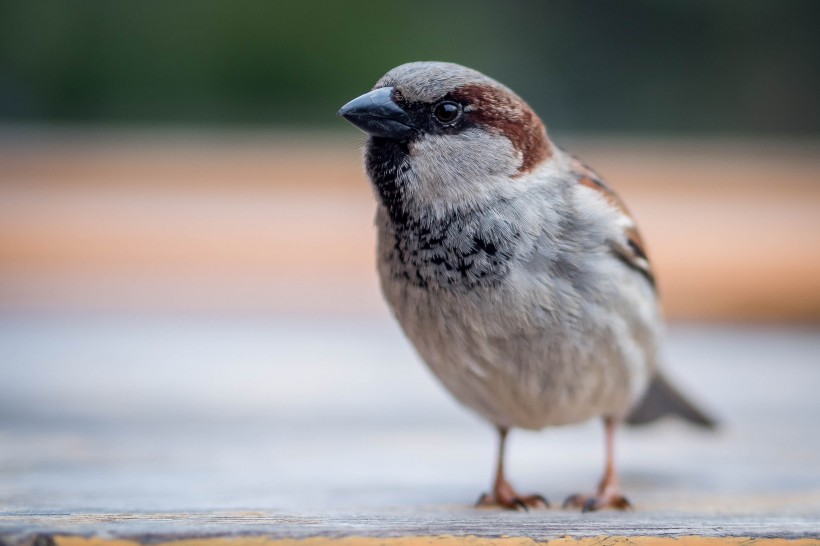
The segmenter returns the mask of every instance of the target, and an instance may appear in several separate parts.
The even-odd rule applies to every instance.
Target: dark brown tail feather
[[[667,415],[677,416],[696,425],[708,428],[716,428],[716,422],[686,399],[661,374],[656,373],[649,386],[645,395],[626,420],[627,424],[638,425],[649,423]]]

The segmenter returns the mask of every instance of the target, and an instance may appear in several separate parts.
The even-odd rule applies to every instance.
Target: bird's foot
[[[502,508],[512,510],[529,511],[530,508],[549,508],[550,505],[546,498],[539,494],[535,494],[522,496],[515,496],[507,498],[499,498],[491,494],[483,493],[476,503],[476,507],[481,508]]]
[[[624,496],[617,492],[606,492],[593,495],[585,495],[577,494],[569,496],[563,503],[563,508],[573,507],[580,508],[582,512],[587,512],[596,511],[605,508],[611,508],[619,510],[628,510],[632,508],[631,503]]]
[[[505,481],[501,481],[496,483],[494,490],[491,494],[486,493],[482,494],[476,504],[476,507],[498,507],[513,510],[529,511],[530,508],[549,508],[550,504],[545,497],[539,494],[524,495],[520,495]]]

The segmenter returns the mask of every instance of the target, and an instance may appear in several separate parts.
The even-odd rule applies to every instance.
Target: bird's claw
[[[583,513],[596,511],[605,508],[611,508],[619,510],[631,510],[632,506],[627,498],[619,494],[593,495],[584,495],[576,494],[567,497],[562,506],[563,508],[567,508],[571,507],[580,508]]]
[[[483,493],[478,500],[475,507],[499,507],[508,509],[528,512],[530,508],[550,508],[550,503],[544,496],[537,494],[522,496],[499,496]]]

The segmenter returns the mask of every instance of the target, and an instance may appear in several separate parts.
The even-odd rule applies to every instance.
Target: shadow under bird
[[[373,90],[347,103],[338,113],[369,135],[364,163],[377,197],[377,263],[383,294],[409,340],[439,380],[462,403],[496,426],[500,437],[497,469],[492,491],[481,498],[479,504],[523,509],[549,505],[543,495],[519,495],[504,476],[504,449],[507,432],[515,427],[533,430],[603,418],[606,435],[606,463],[603,477],[595,493],[573,495],[564,503],[587,511],[607,507],[624,509],[631,506],[620,490],[614,459],[614,435],[621,422],[646,423],[669,413],[709,428],[714,423],[672,387],[659,370],[662,321],[653,272],[637,227],[622,201],[594,170],[550,141],[543,122],[523,100],[504,85],[472,69],[450,63],[416,62],[395,67],[378,81]]]

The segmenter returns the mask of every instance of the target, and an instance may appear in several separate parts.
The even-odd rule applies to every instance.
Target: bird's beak
[[[372,91],[350,101],[339,110],[338,114],[369,135],[396,140],[406,140],[414,133],[415,129],[411,124],[407,112],[400,107],[392,98],[394,87],[383,87]]]

